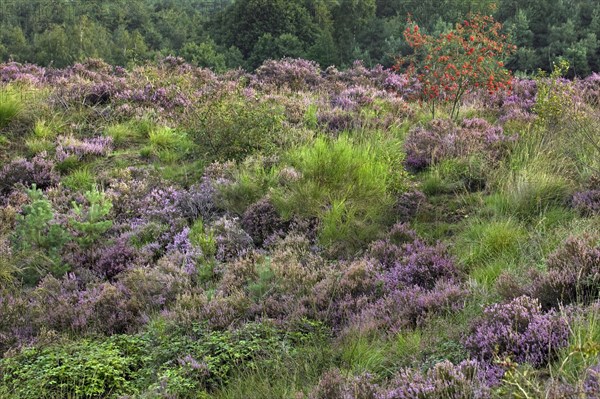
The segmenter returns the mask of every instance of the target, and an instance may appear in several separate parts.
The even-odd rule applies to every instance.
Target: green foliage
[[[228,66],[226,63],[226,56],[223,52],[219,52],[214,41],[212,39],[199,44],[193,43],[186,43],[181,50],[181,54],[188,62],[201,67],[209,68],[216,72],[224,72]]]
[[[54,149],[56,147],[52,141],[42,138],[33,137],[26,140],[25,144],[30,155],[36,155],[42,152],[48,152]]]
[[[319,324],[306,321],[308,329],[284,332],[268,323],[248,323],[239,329],[232,331],[208,331],[198,325],[194,327],[192,335],[184,334],[173,326],[162,323],[154,324],[149,333],[149,348],[152,348],[152,362],[158,369],[158,379],[161,383],[155,385],[153,390],[160,391],[180,397],[194,397],[195,393],[227,386],[234,371],[238,373],[264,367],[273,359],[294,354],[295,350],[309,344],[313,344],[323,339],[323,327]]]
[[[243,66],[254,67],[267,59],[305,54],[325,67],[331,65],[348,66],[357,58],[372,66],[378,63],[390,68],[395,62],[394,54],[408,54],[408,47],[399,34],[405,27],[406,16],[410,14],[423,30],[434,36],[447,32],[470,13],[492,15],[506,26],[506,32],[519,48],[506,64],[512,69],[532,73],[539,69],[552,70],[552,61],[560,57],[569,61],[572,66],[569,76],[589,74],[600,66],[600,7],[595,0],[580,0],[573,2],[554,0],[533,0],[518,5],[512,0],[446,0],[419,2],[404,0],[356,0],[287,2],[283,0],[211,0],[167,1],[131,0],[126,10],[119,2],[93,6],[85,2],[63,2],[51,8],[43,3],[35,7],[25,0],[17,0],[6,4],[0,17],[0,59],[56,66],[62,66],[91,57],[104,59],[110,63],[124,66],[137,64],[169,54],[183,56],[188,62],[218,70]]]
[[[423,182],[423,192],[433,195],[438,194],[469,191],[478,191],[484,188],[487,180],[486,164],[480,157],[474,156],[464,159],[446,159],[431,167]]]
[[[33,129],[33,134],[36,138],[41,139],[53,139],[57,133],[52,125],[45,120],[41,119],[36,121]]]
[[[154,124],[149,120],[143,119],[136,121],[134,120],[119,124],[109,125],[105,130],[104,134],[112,138],[116,147],[121,147],[126,145],[139,144],[150,135],[154,128]]]
[[[25,280],[29,282],[34,282],[40,277],[49,272],[56,276],[60,276],[68,271],[68,265],[63,264],[61,257],[62,248],[71,238],[65,229],[55,221],[52,205],[43,195],[42,191],[34,187],[27,191],[30,201],[28,205],[23,206],[23,213],[17,216],[17,224],[13,238],[13,244],[23,263],[22,268]]]
[[[84,195],[88,203],[85,207],[73,201],[72,205],[75,216],[69,219],[70,224],[77,233],[76,240],[82,247],[89,248],[99,240],[105,232],[109,230],[112,226],[112,221],[107,219],[113,204],[106,198],[105,193],[100,191],[95,186],[91,191],[87,191]]]
[[[275,277],[275,274],[270,265],[269,262],[265,262],[265,263],[257,265],[257,280],[250,282],[247,286],[248,291],[254,299],[258,301],[264,297],[269,291]]]
[[[268,323],[250,323],[237,330],[229,331],[210,331],[197,324],[190,332],[159,319],[152,323],[146,332],[136,335],[116,335],[101,341],[83,340],[37,348],[27,348],[0,360],[0,396],[7,399],[92,397],[113,398],[140,394],[144,397],[155,397],[163,395],[172,395],[183,398],[202,397],[204,392],[227,386],[234,372],[238,375],[267,369],[276,371],[276,365],[292,360],[299,362],[306,353],[304,348],[321,343],[325,337],[323,327],[318,323],[306,321],[296,329],[284,331]]]
[[[212,397],[220,399],[241,399],[252,398],[275,399],[292,397],[302,391],[306,392],[309,388],[317,384],[323,373],[327,370],[335,366],[336,359],[330,346],[325,343],[317,341],[304,346],[296,346],[291,354],[277,354],[273,356],[266,362],[260,362],[250,369],[240,371],[235,374],[228,385],[215,392]]]
[[[126,394],[132,394],[137,392],[133,382],[143,360],[137,347],[141,342],[137,336],[119,336],[100,342],[85,340],[58,346],[52,346],[38,349],[34,348],[25,349],[16,355],[0,360],[0,372],[1,378],[0,395],[6,399],[71,398],[95,397],[116,398]]]
[[[387,373],[391,374],[391,369],[393,366],[393,358],[389,355],[394,352],[393,342],[387,341],[377,338],[371,338],[359,334],[347,336],[339,349],[342,363],[344,367],[351,370],[357,374],[366,372],[378,375],[384,375]]]

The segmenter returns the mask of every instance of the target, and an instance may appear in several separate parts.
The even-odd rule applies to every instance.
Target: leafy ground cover
[[[573,81],[560,78],[562,64],[551,76],[513,80],[511,91],[475,90],[460,96],[461,105],[440,102],[434,113],[422,102],[419,79],[379,67],[367,68],[358,62],[344,72],[299,59],[267,61],[252,74],[237,70],[219,75],[171,57],[127,71],[93,59],[61,70],[14,63],[0,64],[0,396],[4,398],[513,398],[600,398],[600,162],[599,75]]]

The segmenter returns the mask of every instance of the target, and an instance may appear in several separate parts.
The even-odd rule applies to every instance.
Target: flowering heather
[[[374,383],[374,376],[368,373],[363,374],[356,376],[344,376],[337,368],[324,373],[317,385],[308,396],[309,399],[379,399],[377,392],[379,387]]]
[[[22,64],[15,62],[7,62],[9,63],[0,64],[0,82],[23,82],[31,84],[41,84],[45,82],[46,69],[32,64]]]
[[[54,353],[65,352],[71,362],[103,367],[106,355],[121,366],[131,391],[108,388],[100,372],[87,374],[103,389],[83,396],[245,397],[289,395],[314,399],[491,398],[515,389],[515,381],[551,398],[600,397],[597,360],[593,358],[564,375],[553,373],[574,340],[563,307],[587,322],[600,296],[600,243],[595,223],[600,211],[600,189],[590,168],[582,168],[562,155],[592,154],[592,150],[544,133],[542,124],[527,125],[544,113],[535,107],[539,81],[516,79],[511,93],[468,93],[469,108],[460,114],[465,119],[423,121],[422,84],[408,75],[357,61],[347,69],[321,68],[314,62],[289,58],[266,62],[255,73],[239,70],[218,74],[170,56],[150,64],[121,69],[92,58],[61,70],[11,62],[0,65],[0,83],[18,100],[0,110],[10,117],[0,135],[0,398],[17,399],[11,375],[45,375],[59,367]],[[474,224],[505,222],[506,172],[524,170],[534,183],[558,175],[572,183],[571,200],[540,208],[518,226],[530,238],[505,251],[504,237],[485,237],[482,261],[463,268],[459,260],[470,259],[462,242]],[[568,83],[580,93],[563,91],[586,121],[599,104],[600,74]],[[54,387],[37,378],[55,397],[75,389],[62,373]],[[541,138],[550,150],[540,159],[534,140]],[[85,190],[96,182],[105,194],[91,197]],[[277,326],[277,330],[245,330],[246,325]],[[548,253],[572,229],[575,235]],[[87,349],[83,355],[70,351],[71,346]],[[505,298],[480,310],[478,304]],[[31,398],[49,396],[31,391]]]
[[[374,242],[369,248],[368,256],[377,261],[377,283],[373,284],[384,294],[378,297],[370,296],[369,300],[353,322],[361,328],[368,330],[387,329],[395,331],[404,328],[408,328],[423,324],[429,315],[449,311],[456,311],[463,307],[469,291],[461,285],[461,277],[452,258],[443,244],[428,245],[418,238],[415,232],[409,229],[406,224],[398,223],[391,229],[386,239]]]
[[[275,87],[287,87],[293,90],[308,90],[319,86],[322,81],[319,66],[314,62],[300,59],[285,58],[279,61],[271,60],[266,61],[255,71],[255,76],[256,82],[260,85],[271,85]]]
[[[217,250],[216,259],[222,262],[232,261],[246,255],[254,247],[253,240],[240,226],[237,218],[229,218],[225,216],[216,221],[210,226],[214,234]]]
[[[483,119],[475,118],[463,120],[459,126],[448,120],[434,120],[426,127],[420,126],[412,130],[407,137],[405,144],[407,155],[405,163],[408,168],[414,171],[419,171],[443,159],[465,157],[472,155],[483,155],[497,161],[506,151],[508,145],[517,138],[505,135],[501,127],[492,125]]]
[[[557,350],[567,346],[569,337],[569,330],[567,320],[562,316],[552,311],[544,313],[538,300],[525,296],[521,296],[508,303],[494,304],[486,308],[482,317],[474,322],[470,333],[465,340],[465,345],[475,358],[491,363],[498,358],[503,359],[507,357],[519,363],[528,363],[540,368],[555,356]]]
[[[353,318],[349,328],[360,331],[369,332],[381,331],[398,332],[405,329],[424,325],[432,315],[456,312],[463,308],[469,293],[467,289],[455,283],[441,280],[430,289],[425,289],[416,285],[390,291],[380,299],[364,307],[363,311]]]
[[[335,109],[318,112],[317,117],[318,125],[327,132],[338,133],[344,131],[348,131],[355,127],[356,125],[355,117],[353,113],[340,109]]]
[[[595,72],[583,79],[575,81],[576,91],[581,98],[587,103],[593,106],[596,106],[600,104],[600,73]]]
[[[222,211],[215,202],[217,198],[218,192],[216,185],[219,183],[205,176],[198,184],[194,185],[184,192],[179,199],[178,205],[184,217],[190,220],[194,220],[201,218],[205,221],[210,221],[221,215]]]
[[[600,190],[596,189],[594,190],[590,190],[579,192],[573,195],[572,202],[573,207],[582,214],[588,216],[600,214]]]
[[[401,222],[409,222],[416,216],[418,212],[423,210],[427,205],[427,198],[424,193],[418,190],[411,190],[401,194],[396,201],[394,208],[397,218]]]
[[[179,262],[187,273],[192,274],[196,272],[196,262],[202,255],[202,251],[198,248],[193,246],[189,239],[190,227],[185,227],[182,231],[174,236],[173,242],[168,245],[166,249],[168,254],[176,252],[180,259]]]
[[[275,207],[267,197],[248,207],[241,219],[241,226],[253,239],[255,244],[260,246],[271,236],[285,227],[284,222],[279,215]]]
[[[426,289],[432,289],[438,280],[453,281],[458,280],[458,271],[452,258],[448,255],[446,247],[442,244],[438,244],[431,246],[425,244],[418,239],[413,242],[402,245],[401,250],[401,257],[396,259],[394,263],[390,268],[385,270],[382,276],[382,280],[386,289],[393,291],[399,288],[416,286]]]
[[[409,369],[401,370],[394,379],[390,388],[385,389],[378,395],[376,399],[436,399],[440,398],[457,399],[480,399],[489,398],[491,394],[488,384],[486,366],[476,361],[468,360],[455,365],[448,361],[440,362],[426,372]]]
[[[544,308],[557,308],[562,304],[581,302],[588,303],[593,301],[600,296],[599,286],[600,282],[600,245],[595,237],[584,236],[582,237],[571,237],[555,252],[548,257],[547,262],[548,269],[547,273],[534,274],[534,280],[529,288],[532,296],[538,298]]]
[[[151,84],[147,84],[143,88],[129,89],[122,90],[115,95],[115,99],[126,103],[137,105],[142,105],[154,107],[158,107],[158,110],[171,111],[178,109],[184,109],[192,104],[191,100],[174,86],[162,87],[156,87]]]
[[[0,193],[5,195],[9,193],[15,184],[19,183],[29,187],[34,184],[40,189],[45,189],[58,183],[59,179],[59,175],[54,171],[54,163],[47,157],[46,153],[42,153],[29,160],[20,158],[4,165],[0,170]]]
[[[141,213],[142,218],[149,220],[160,221],[166,224],[172,224],[175,220],[183,217],[181,206],[179,205],[183,195],[182,191],[172,186],[152,189],[141,201],[139,209]]]
[[[587,370],[587,375],[584,381],[584,390],[585,394],[589,397],[600,397],[600,364],[595,366],[591,367]]]
[[[102,136],[80,140],[73,137],[58,136],[57,141],[56,153],[55,157],[59,163],[70,157],[74,157],[81,160],[89,156],[106,156],[112,151],[113,141],[112,137]]]
[[[108,279],[112,280],[123,271],[136,265],[142,264],[143,258],[137,249],[130,244],[126,235],[118,238],[115,242],[101,249],[98,260],[96,262],[95,268],[98,273]]]

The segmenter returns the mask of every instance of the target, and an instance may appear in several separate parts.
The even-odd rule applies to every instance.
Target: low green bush
[[[199,150],[205,158],[212,161],[241,160],[257,152],[272,154],[278,147],[278,142],[283,141],[284,127],[283,122],[285,118],[283,109],[275,104],[269,103],[252,102],[241,96],[231,95],[222,97],[208,104],[194,115],[194,119],[189,122],[192,140],[199,146]]]
[[[117,398],[126,394],[134,394],[137,390],[134,384],[139,370],[144,363],[144,356],[136,347],[142,343],[137,336],[120,336],[101,342],[86,340],[38,349],[34,348],[25,349],[15,356],[6,357],[0,361],[0,396],[7,399],[109,398]]]

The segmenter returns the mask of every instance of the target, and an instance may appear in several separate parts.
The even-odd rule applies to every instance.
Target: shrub
[[[35,336],[39,330],[37,323],[37,314],[28,295],[25,295],[21,292],[14,292],[5,286],[1,288],[0,303],[0,353],[4,354],[9,350],[14,348],[31,344]]]
[[[84,196],[87,203],[85,207],[81,204],[74,202],[72,203],[74,216],[70,218],[70,225],[75,231],[74,238],[81,247],[88,248],[96,243],[112,226],[113,222],[108,217],[112,207],[112,203],[106,197],[105,193],[100,191],[95,186],[92,190],[85,192]]]
[[[141,313],[144,305],[131,299],[131,294],[126,286],[119,282],[113,283],[106,282],[97,284],[92,284],[84,288],[80,286],[81,282],[71,273],[58,280],[51,276],[47,276],[38,286],[34,292],[35,303],[41,312],[38,321],[42,326],[60,332],[69,332],[112,335],[134,331],[147,320]]]
[[[151,357],[152,364],[158,369],[158,378],[165,387],[165,392],[178,397],[196,397],[198,391],[212,391],[229,383],[234,372],[254,369],[265,359],[293,353],[293,347],[322,339],[322,329],[317,322],[312,329],[293,331],[289,334],[267,322],[261,323],[247,323],[243,327],[226,331],[209,331],[205,326],[196,324],[191,330],[184,331],[176,327],[167,332],[164,327],[174,327],[164,323],[152,326],[148,335],[149,348],[152,348]],[[156,384],[154,389],[160,389],[160,385]]]
[[[217,204],[218,188],[218,182],[205,176],[202,178],[201,182],[192,186],[183,194],[177,205],[181,208],[182,215],[189,220],[196,220],[200,218],[205,221],[211,221],[218,217],[222,212],[221,207]]]
[[[414,286],[418,286],[427,289],[432,289],[435,284],[438,280],[454,280],[458,279],[458,272],[455,266],[453,259],[449,257],[444,246],[440,244],[433,246],[427,246],[418,240],[413,243],[405,244],[402,249],[404,253],[402,258],[398,259],[392,267],[384,272],[383,279],[386,288],[391,291],[400,288]]]
[[[144,258],[140,251],[129,242],[128,237],[119,237],[114,241],[102,247],[93,269],[102,277],[111,280],[125,270],[143,264]]]
[[[282,109],[270,103],[251,102],[241,97],[231,96],[216,99],[205,106],[190,124],[191,136],[205,157],[210,160],[226,161],[231,160],[241,160],[257,152],[272,154],[277,147],[278,136],[283,133],[283,126],[284,114]]]
[[[12,258],[12,252],[8,241],[4,237],[0,236],[0,287],[4,287],[8,285],[13,282],[14,275],[16,274],[17,269],[13,263],[14,261]]]
[[[553,359],[558,350],[568,345],[569,331],[567,322],[565,318],[553,312],[544,313],[538,300],[525,296],[521,296],[508,303],[491,305],[484,310],[483,316],[474,322],[470,333],[465,340],[465,345],[474,357],[478,358],[485,362],[492,362],[498,358],[502,359],[508,358],[519,363],[528,363],[537,367],[544,366],[548,361]]]
[[[112,150],[113,141],[111,137],[102,137],[104,136],[84,139],[80,140],[74,137],[66,136],[59,136],[57,139],[56,156],[57,161],[62,162],[70,158],[74,158],[80,160],[95,156],[107,156]]]
[[[261,157],[249,157],[244,162],[233,174],[233,181],[225,180],[221,179],[216,183],[219,193],[217,197],[223,208],[238,215],[243,215],[247,208],[252,204],[256,202],[266,195],[270,188],[276,185],[278,180],[277,171],[273,164],[273,160]]]
[[[409,328],[421,325],[427,320],[428,316],[462,308],[468,292],[461,284],[461,276],[445,246],[439,243],[433,246],[428,245],[416,237],[416,233],[403,224],[397,224],[391,230],[386,239],[374,242],[369,248],[368,255],[377,260],[380,266],[375,286],[378,287],[379,295],[372,295],[354,319],[352,328],[369,331],[384,329],[398,330],[402,328]]]
[[[401,222],[411,222],[419,212],[428,205],[427,198],[424,193],[418,190],[412,190],[401,194],[397,199],[394,208],[395,213],[397,216],[397,220]]]
[[[373,381],[373,376],[367,373],[354,377],[343,376],[339,369],[333,369],[324,373],[316,387],[310,393],[308,397],[310,399],[378,399],[377,390],[377,386]]]
[[[428,102],[434,118],[437,103],[452,103],[451,118],[457,118],[462,97],[466,93],[481,88],[491,93],[511,87],[511,72],[504,68],[503,59],[509,56],[517,47],[507,43],[507,37],[500,33],[502,26],[490,16],[471,13],[464,22],[456,24],[455,29],[436,38],[421,33],[418,26],[409,18],[408,25],[404,32],[404,38],[415,53],[409,60],[408,75],[415,74],[422,85],[421,92],[421,99]],[[403,66],[399,63],[396,68]]]
[[[279,60],[266,60],[255,72],[255,77],[257,82],[261,85],[272,85],[279,88],[287,87],[294,91],[312,89],[319,86],[322,82],[319,66],[315,62],[301,59],[285,58]]]

